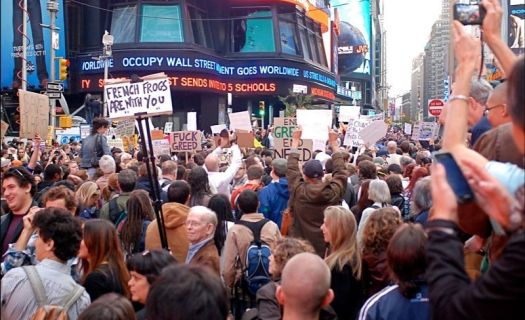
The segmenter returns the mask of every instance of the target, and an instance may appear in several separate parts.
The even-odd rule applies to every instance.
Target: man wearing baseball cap
[[[348,175],[343,158],[343,153],[338,152],[339,146],[337,141],[338,135],[336,132],[329,132],[329,143],[334,151],[332,157],[334,168],[331,181],[323,181],[324,172],[322,164],[319,160],[310,160],[304,163],[302,167],[302,175],[299,166],[299,156],[298,147],[300,142],[302,131],[298,127],[293,133],[291,147],[291,152],[287,160],[287,169],[286,177],[288,181],[288,187],[290,194],[290,209],[294,220],[290,231],[290,235],[308,240],[314,247],[318,255],[324,258],[326,245],[320,227],[323,223],[324,215],[323,211],[326,207],[334,205],[341,205],[346,189]]]

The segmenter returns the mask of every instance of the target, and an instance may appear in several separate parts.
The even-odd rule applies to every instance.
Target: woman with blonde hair
[[[391,280],[387,265],[387,257],[386,253],[389,242],[395,232],[403,223],[400,214],[392,207],[388,208],[382,208],[375,211],[371,214],[363,231],[363,238],[360,244],[362,251],[362,278],[366,296],[369,297],[378,292],[383,288],[390,284]]]
[[[79,217],[83,220],[87,220],[97,218],[99,217],[100,209],[99,201],[101,193],[98,186],[95,182],[90,181],[86,181],[79,187],[75,194],[76,200],[77,198]]]
[[[337,318],[341,320],[350,319],[355,319],[363,301],[363,288],[361,280],[362,267],[361,264],[361,256],[357,241],[357,224],[353,213],[349,210],[341,206],[329,206],[324,211],[324,221],[321,227],[325,242],[329,244],[325,259],[326,262],[331,271],[331,289],[334,291],[335,297],[331,304],[337,315]]]

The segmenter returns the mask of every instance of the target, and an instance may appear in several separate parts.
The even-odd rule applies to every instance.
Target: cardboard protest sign
[[[347,146],[354,147],[358,147],[364,144],[364,141],[360,138],[359,132],[370,124],[370,120],[366,118],[361,119],[354,119],[349,121],[348,125],[343,144]]]
[[[173,122],[166,122],[165,125],[164,129],[164,133],[167,134],[171,133],[173,129]]]
[[[47,137],[48,131],[50,108],[48,95],[39,94],[23,90],[18,91],[19,96],[20,114],[20,127],[19,138],[33,138],[36,132],[39,134],[41,138]]]
[[[359,135],[363,141],[365,145],[373,146],[378,140],[384,138],[386,134],[388,129],[388,125],[382,120],[376,120],[371,122],[368,126],[359,131]]]
[[[239,131],[237,130],[235,134],[236,134],[237,139],[237,143],[239,147],[248,148],[253,148],[254,146],[254,134],[251,132],[245,132]]]
[[[4,122],[5,121],[0,120],[0,136],[3,137],[4,137],[7,131],[9,126],[8,123]]]
[[[332,110],[315,110],[297,109],[297,124],[302,126],[302,137],[305,139],[328,140],[328,133],[332,123]]]
[[[190,131],[196,131],[197,129],[197,113],[195,112],[188,112],[187,115],[187,130]]]
[[[423,140],[427,141],[436,137],[438,133],[439,127],[438,123],[434,122],[421,122],[419,126],[419,132],[417,140]]]
[[[153,152],[155,156],[164,155],[171,155],[170,144],[168,139],[164,139],[160,140],[152,140]]]
[[[189,152],[199,150],[201,150],[201,145],[202,133],[199,131],[179,131],[171,133],[170,137],[171,151],[178,152]]]
[[[409,123],[405,123],[404,126],[404,130],[405,134],[410,135],[412,134],[412,125]]]
[[[339,114],[338,118],[339,122],[347,122],[351,119],[355,119],[359,118],[360,114],[360,107],[358,106],[340,106],[339,109]]]
[[[227,129],[227,128],[225,124],[217,124],[219,125],[214,125],[210,127],[211,130],[213,134],[220,134],[220,133],[223,129]]]
[[[114,148],[119,148],[122,150],[124,150],[124,144],[122,139],[120,138],[117,138],[113,139],[108,139],[107,142],[110,149],[116,147]]]
[[[274,157],[286,159],[290,153],[291,148],[292,136],[293,132],[297,126],[297,119],[293,118],[274,118],[274,125],[271,135],[272,133],[274,148]],[[300,161],[309,161],[312,157],[313,143],[311,139],[304,139],[300,141],[299,147]]]
[[[132,83],[128,82],[109,84],[104,85],[104,96],[108,106],[109,118],[113,119],[134,117],[136,113],[146,113],[147,116],[165,114],[172,114],[172,106],[170,84],[166,75],[156,79],[150,79],[140,82]]]
[[[253,130],[250,119],[250,115],[248,111],[242,111],[244,112],[231,113],[229,114],[230,124],[230,129],[233,130],[239,129],[248,131],[252,131]]]
[[[135,121],[132,119],[124,119],[119,121],[118,121],[117,125],[115,129],[115,135],[120,136],[130,136],[134,134],[135,132]]]
[[[83,139],[87,137],[91,132],[91,127],[90,125],[86,125],[82,124],[81,126],[80,124],[80,138]]]

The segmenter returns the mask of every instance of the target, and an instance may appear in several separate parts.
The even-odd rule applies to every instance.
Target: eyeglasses
[[[490,107],[486,107],[485,109],[485,113],[489,113],[490,111],[491,110],[497,108],[501,106],[505,106],[505,104],[497,104],[497,105]]]

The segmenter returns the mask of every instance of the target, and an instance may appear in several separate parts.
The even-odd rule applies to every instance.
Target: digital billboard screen
[[[49,28],[42,27],[41,24],[49,25],[50,21],[49,11],[47,9],[47,0],[27,0],[27,6],[28,16],[26,33],[27,39],[27,88],[34,86],[37,90],[41,84],[46,82],[49,78],[51,39],[51,32]],[[2,1],[2,7],[0,11],[1,19],[0,29],[1,35],[1,62],[0,87],[12,88],[21,85],[22,47],[22,36],[23,11],[22,9],[23,1],[15,0]],[[59,10],[57,14],[56,25],[59,29],[58,43],[55,42],[55,47],[58,44],[59,49],[55,51],[55,57],[65,57],[65,45],[64,10],[63,1],[58,0]],[[56,72],[54,77],[58,77],[58,72]]]
[[[340,76],[350,76],[353,74],[361,74],[370,75],[371,65],[372,64],[370,51],[371,37],[371,4],[369,0],[333,0],[331,3],[333,8],[337,8],[340,19],[340,34],[338,38],[338,68]]]
[[[517,54],[521,54],[525,53],[525,5],[522,0],[509,0],[508,13],[509,11],[508,22],[508,46]]]

